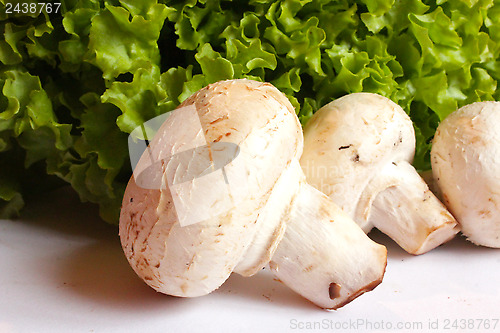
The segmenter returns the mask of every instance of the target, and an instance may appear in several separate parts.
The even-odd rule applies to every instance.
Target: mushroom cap
[[[442,194],[444,202],[461,225],[463,234],[467,236],[469,240],[476,244],[492,247],[500,247],[500,132],[498,128],[500,121],[500,102],[487,101],[469,104],[452,113],[440,123],[435,135],[431,152],[431,159],[434,178]]]
[[[373,93],[353,93],[342,97],[320,108],[312,117],[304,128],[304,144],[307,148],[301,158],[301,164],[307,177],[308,182],[330,197],[362,227],[366,233],[371,229],[363,207],[358,207],[363,192],[372,179],[388,164],[394,161],[412,161],[415,150],[415,138],[413,124],[408,116],[401,107],[387,98]]]
[[[270,84],[243,79],[217,82],[202,89],[183,102],[178,108],[179,112],[169,117],[158,131],[148,150],[149,156],[145,153],[138,165],[148,157],[158,163],[162,187],[155,189],[150,189],[139,186],[134,175],[130,180],[124,196],[120,218],[120,239],[126,256],[133,269],[145,282],[158,291],[177,296],[198,296],[207,294],[220,286],[228,277],[245,255],[256,234],[259,214],[265,207],[275,184],[287,166],[302,154],[303,140],[301,126],[289,101],[282,93]],[[176,163],[172,157],[193,148],[203,138],[209,147],[219,142],[228,142],[239,146],[240,152],[226,169],[229,177],[228,189],[210,182],[216,172],[200,177],[193,177],[193,172],[201,168],[196,148],[188,164]],[[179,222],[180,212],[174,200],[188,201],[195,196],[200,209],[218,205],[223,194],[238,198],[238,202],[224,211],[218,211],[200,222],[182,226]],[[197,117],[196,121],[185,120],[184,108],[193,110],[194,105]],[[274,238],[283,237],[282,226],[277,224]],[[174,191],[173,186],[180,179],[186,179]],[[193,125],[199,120],[198,128]],[[230,170],[237,170],[236,175]]]

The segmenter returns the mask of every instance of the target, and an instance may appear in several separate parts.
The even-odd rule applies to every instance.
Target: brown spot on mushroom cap
[[[448,195],[445,193],[442,194],[444,204],[447,206],[449,206],[450,202]]]
[[[214,140],[212,141],[214,142],[218,142],[222,139],[224,135],[221,135]]]
[[[490,218],[491,216],[492,215],[490,210],[482,209],[484,210],[481,210],[477,213],[481,216],[479,217],[486,218]]]
[[[307,266],[305,269],[304,267],[304,272],[309,272],[313,270],[314,268],[314,266],[312,265]]]
[[[212,125],[223,120],[228,119],[229,115],[227,114],[225,114],[221,116],[214,120],[208,123],[211,125]]]

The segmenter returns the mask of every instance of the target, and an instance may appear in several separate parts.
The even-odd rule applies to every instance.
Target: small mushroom
[[[458,232],[457,223],[453,217],[431,191],[412,165],[415,149],[415,138],[413,126],[409,117],[397,104],[382,96],[370,93],[354,93],[340,98],[326,105],[317,111],[304,128],[304,153],[300,160],[308,182],[329,196],[335,202],[368,233],[374,226],[389,236],[410,254],[422,254],[449,240]]]
[[[164,122],[141,160],[161,161],[153,164],[153,168],[144,165],[136,167],[150,177],[161,180],[159,189],[141,185],[140,176],[131,178],[125,192],[120,219],[120,238],[125,255],[135,272],[149,285],[159,292],[182,297],[191,297],[205,295],[220,287],[233,271],[244,276],[250,276],[258,272],[268,264],[277,278],[301,295],[323,308],[336,309],[379,284],[385,272],[387,251],[385,247],[370,240],[357,225],[326,196],[305,182],[305,177],[298,161],[303,149],[303,138],[300,124],[293,108],[286,96],[270,84],[243,79],[217,82],[202,89],[183,102],[178,110],[187,110],[171,116]],[[206,159],[200,157],[204,150],[193,149],[193,143],[199,142],[201,136],[213,152],[216,142],[233,143],[239,147],[239,152],[224,169],[227,182],[217,183],[203,180],[217,172],[206,173]],[[197,218],[196,223],[182,223],[182,215],[202,217],[204,211],[206,218]],[[223,205],[224,209],[216,209],[227,196],[235,200],[233,205]],[[185,119],[193,107],[199,123]],[[181,162],[172,156],[185,156],[188,150],[193,157]],[[188,205],[190,209],[179,211],[176,201]],[[150,170],[159,171],[159,176]]]
[[[500,249],[500,133],[499,129],[500,119],[500,102],[487,101],[474,103],[463,107],[451,114],[441,122],[436,131],[431,152],[431,160],[434,177],[444,202],[456,218],[461,226],[462,232],[472,242],[476,244]]]

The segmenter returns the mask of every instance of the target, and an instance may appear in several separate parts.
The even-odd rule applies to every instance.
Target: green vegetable
[[[479,100],[500,100],[496,82],[500,79],[500,3],[490,0],[313,0],[191,1],[74,0],[64,1],[59,13],[43,14],[5,14],[5,0],[0,1],[0,89],[0,215],[7,216],[17,214],[24,204],[26,196],[67,182],[76,190],[82,200],[99,204],[101,215],[108,222],[117,223],[123,191],[131,174],[126,135],[146,120],[172,109],[191,94],[209,83],[224,79],[244,77],[271,82],[287,95],[296,108],[301,122],[305,123],[319,107],[344,94],[362,91],[379,93],[399,103],[413,118],[417,135],[417,151],[414,164],[419,169],[429,169],[430,141],[440,120],[458,107]]]

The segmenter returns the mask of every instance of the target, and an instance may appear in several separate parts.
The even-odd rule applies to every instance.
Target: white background
[[[207,296],[193,299],[177,298],[156,293],[136,277],[123,255],[119,241],[117,227],[108,225],[100,220],[95,207],[79,203],[77,198],[68,188],[51,193],[30,203],[20,219],[0,221],[0,333],[33,332],[298,332],[361,332],[365,331],[390,332],[500,332],[500,322],[493,326],[500,318],[500,250],[477,247],[460,237],[422,256],[408,255],[384,235],[374,231],[370,236],[388,247],[389,255],[387,270],[383,283],[373,291],[365,294],[337,311],[322,310],[302,298],[277,281],[265,270],[251,278],[244,278],[235,274],[218,290]]]

